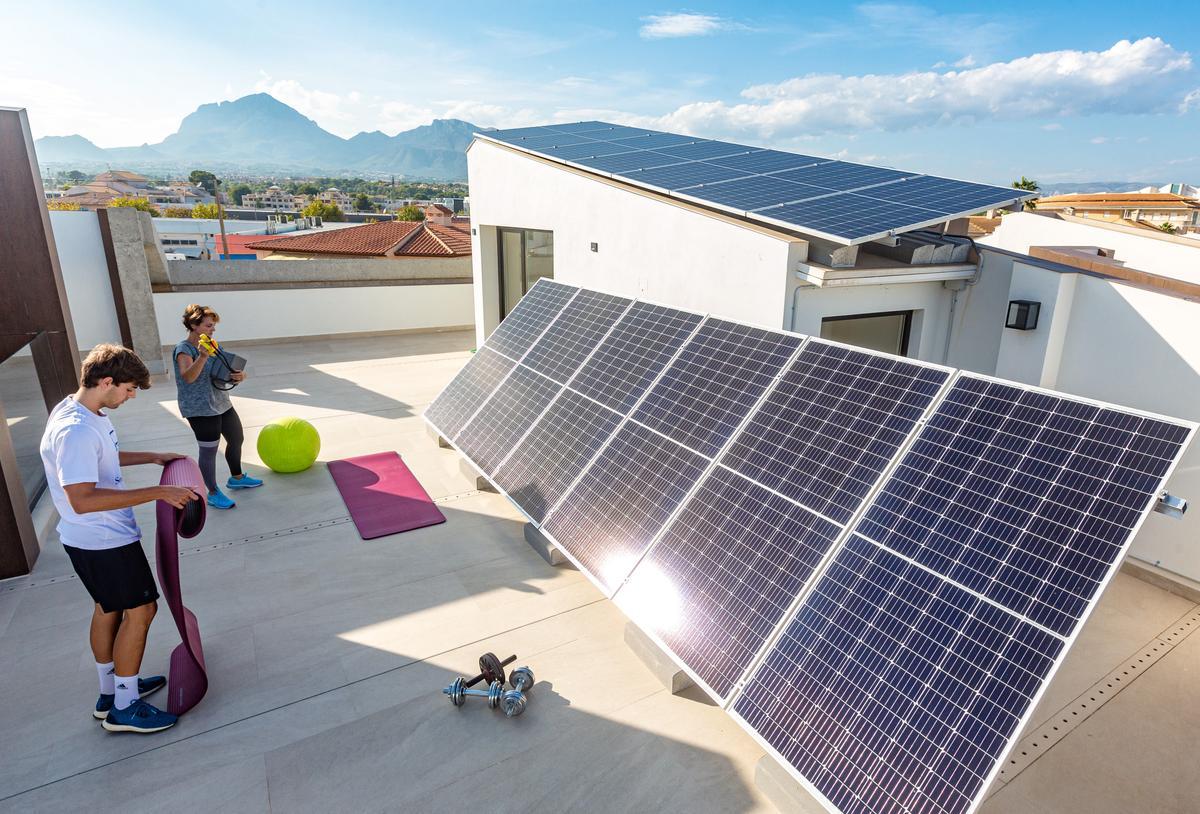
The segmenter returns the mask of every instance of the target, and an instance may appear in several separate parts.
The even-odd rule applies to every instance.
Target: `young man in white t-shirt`
[[[126,490],[120,471],[122,466],[152,463],[164,465],[181,454],[120,451],[114,427],[103,410],[113,410],[150,385],[148,370],[135,353],[120,346],[104,344],[94,347],[81,366],[81,389],[58,404],[51,412],[40,448],[50,494],[61,519],[58,525],[60,539],[80,579],[96,603],[91,623],[90,640],[100,681],[100,696],[93,713],[108,731],[156,732],[173,726],[178,718],[140,699],[166,685],[163,676],[138,678],[148,630],[156,611],[157,588],[142,546],[132,507],[161,499],[180,509],[199,495],[187,487],[163,486]]]

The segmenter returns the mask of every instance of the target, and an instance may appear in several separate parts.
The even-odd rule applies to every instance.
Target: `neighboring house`
[[[108,171],[98,175],[91,181],[71,187],[64,192],[60,199],[77,205],[82,209],[88,210],[105,207],[115,198],[144,198],[159,209],[171,206],[191,207],[198,203],[212,203],[215,199],[201,188],[185,183],[176,183],[164,188],[151,186],[146,177],[127,171]]]
[[[344,212],[354,211],[353,201],[352,197],[342,192],[336,188],[330,188],[316,196],[318,200],[322,201],[323,203],[335,205]]]
[[[172,218],[156,218],[152,221],[163,251],[182,255],[189,259],[218,259],[224,252],[221,242],[221,227],[218,219]],[[263,241],[274,235],[309,231],[316,228],[310,219],[300,218],[286,223],[272,221],[225,219],[225,236],[231,240],[230,255],[242,254],[253,260],[257,257],[256,252],[243,250],[246,243]],[[320,228],[333,231],[343,224],[330,224]]]
[[[1176,195],[1191,199],[1200,200],[1200,188],[1194,185],[1183,183],[1171,183],[1158,187],[1146,187],[1137,191],[1141,193],[1164,193]]]
[[[1120,222],[1135,226],[1158,228],[1167,222],[1179,232],[1200,231],[1200,201],[1177,194],[1158,192],[1133,192],[1126,193],[1067,194],[1039,199],[1036,203],[1037,210],[1048,212],[1061,212],[1083,218]]]
[[[247,193],[243,195],[241,206],[248,208],[290,212],[300,210],[308,200],[303,196],[299,196],[286,192],[276,185],[271,185],[265,191],[258,193]]]
[[[316,231],[247,244],[247,248],[257,251],[260,257],[274,260],[347,257],[386,260],[400,260],[416,258],[444,258],[463,268],[463,277],[470,276],[471,236],[469,223],[441,224],[420,222],[386,221],[377,223],[351,226],[333,231]]]
[[[1197,241],[1140,228],[1045,212],[1004,214],[997,224],[946,222],[838,248],[819,236],[699,204],[708,187],[687,198],[639,185],[611,170],[596,171],[512,147],[480,133],[468,151],[473,224],[478,233],[473,266],[478,344],[540,277],[777,329],[781,328],[1188,419],[1200,421],[1200,246]],[[1138,558],[1192,579],[1200,579],[1200,514],[1178,523],[1153,515],[1131,549]],[[868,217],[871,200],[863,196],[859,210],[829,204],[831,196],[815,197],[801,208],[835,227]],[[1200,496],[1200,448],[1198,444],[1177,469],[1171,491]],[[1036,323],[1008,319],[1023,301],[1040,306]],[[957,208],[930,194],[923,204],[946,212]],[[614,155],[596,160],[612,169],[628,158]],[[640,173],[637,155],[623,165]],[[583,147],[566,147],[583,157]]]

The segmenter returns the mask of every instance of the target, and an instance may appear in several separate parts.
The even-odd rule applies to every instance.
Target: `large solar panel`
[[[565,390],[499,468],[494,479],[535,523],[541,523],[549,509],[559,501],[578,475],[611,435],[622,418],[619,414],[570,390]]]
[[[676,508],[699,479],[708,463],[704,458],[676,443],[630,420],[620,429],[546,521],[544,528],[563,549],[610,594],[629,573]]]
[[[515,361],[485,346],[476,353],[424,413],[426,418],[444,438],[451,439],[457,435],[470,418],[500,384],[515,365]]]
[[[634,419],[708,457],[713,457],[730,437],[755,403],[787,363],[803,339],[796,336],[709,318],[700,328],[632,415]]]
[[[841,528],[724,467],[716,467],[618,593],[615,599],[700,679],[718,700],[725,700],[771,632],[777,627],[800,589],[837,538]]]
[[[1033,193],[853,163],[655,131],[587,122],[578,124],[481,132],[477,136],[612,176],[646,188],[697,201],[741,215],[847,244],[861,243],[1032,197]],[[821,194],[845,193],[836,197],[816,198]],[[805,185],[796,189],[781,182]]]
[[[487,342],[426,413],[434,426],[465,425],[453,442],[486,471],[528,516],[812,791],[832,811],[961,814],[975,807],[1191,438],[1196,426],[965,373],[953,379],[945,368],[546,282],[539,284],[503,324],[504,351]]]
[[[841,525],[848,522],[948,378],[949,370],[811,339],[723,457],[722,463]]]
[[[504,319],[488,339],[489,347],[518,361],[576,293],[579,290],[541,277]]]
[[[617,324],[571,382],[571,388],[623,414],[628,413],[691,335],[703,319],[700,315],[637,301]]]
[[[562,311],[558,317],[537,341],[522,361],[523,364],[548,376],[563,384],[567,382],[613,325],[631,304],[631,300],[583,289]]]

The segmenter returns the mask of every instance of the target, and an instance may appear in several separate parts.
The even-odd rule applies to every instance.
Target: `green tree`
[[[295,194],[308,195],[320,195],[321,189],[316,185],[311,183],[308,183],[297,186],[294,190]]]
[[[1172,224],[1168,222],[1163,222],[1158,228],[1162,231],[1168,234],[1177,234],[1177,228]]]
[[[191,210],[190,217],[198,219],[216,219],[220,217],[220,211],[219,207],[216,203],[208,204],[201,203],[194,206]]]
[[[106,206],[110,208],[131,208],[150,213],[152,217],[158,217],[160,214],[159,210],[155,207],[145,198],[117,197],[108,202]]]
[[[321,217],[324,221],[339,222],[346,220],[344,214],[340,208],[334,204],[325,203],[319,200],[313,200],[301,210],[301,215],[308,217]]]
[[[372,212],[375,208],[369,197],[364,193],[358,193],[354,199],[354,206],[356,211],[365,212]]]
[[[70,181],[77,183],[81,181],[86,180],[87,176],[82,172],[75,170],[71,170],[66,173],[65,176]]]
[[[60,200],[50,200],[47,205],[49,210],[60,211],[76,211],[80,210],[79,204],[71,201],[58,199]]]
[[[424,214],[421,209],[414,205],[410,205],[401,208],[396,213],[396,220],[405,221],[424,221]]]
[[[183,206],[171,206],[165,208],[162,213],[163,217],[176,218],[187,218],[192,217],[192,211],[190,208]]]
[[[189,173],[188,179],[191,184],[202,187],[215,197],[217,188],[220,182],[214,174],[210,172],[202,170],[194,170]]]
[[[1040,187],[1037,182],[1022,175],[1020,179],[1012,182],[1012,187],[1016,189],[1033,192],[1040,192]],[[1024,202],[1024,208],[1030,210],[1036,209],[1036,200],[1029,200]]]
[[[242,205],[243,196],[254,191],[248,184],[240,183],[233,186],[228,194],[233,203],[237,205]]]

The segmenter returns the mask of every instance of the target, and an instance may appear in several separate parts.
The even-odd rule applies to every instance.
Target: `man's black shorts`
[[[134,608],[156,600],[159,596],[153,576],[140,542],[135,542],[116,548],[97,550],[87,550],[63,545],[82,583],[97,604],[108,613]]]

